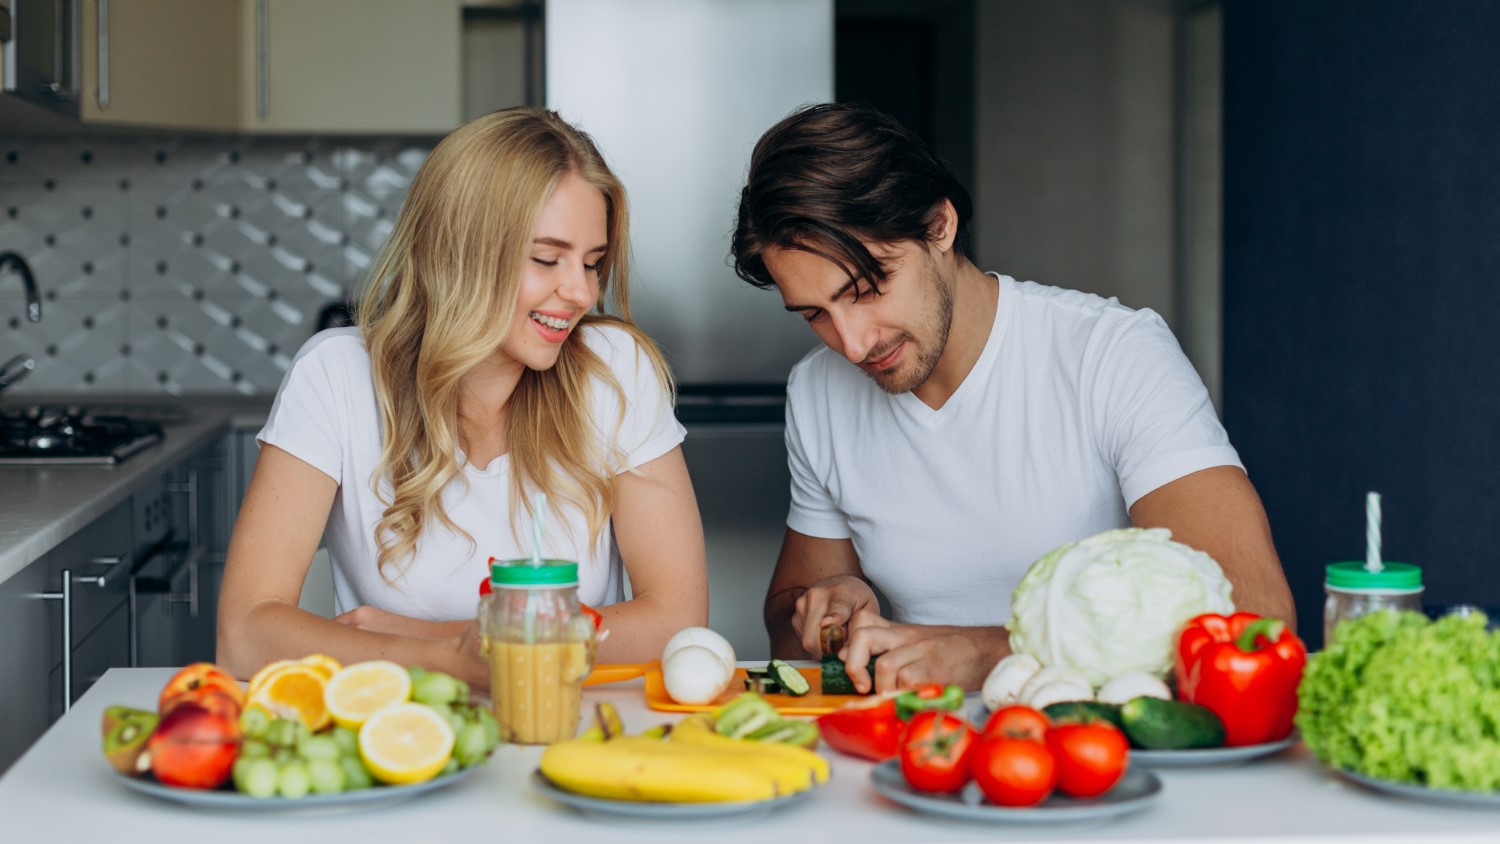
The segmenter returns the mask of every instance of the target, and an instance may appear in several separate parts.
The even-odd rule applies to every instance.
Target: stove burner
[[[136,420],[129,417],[80,407],[53,407],[36,406],[0,411],[0,465],[114,465],[162,439],[162,429],[159,424]]]

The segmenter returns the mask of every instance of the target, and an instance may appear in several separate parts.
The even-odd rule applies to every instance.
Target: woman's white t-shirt
[[[826,347],[814,350],[793,369],[788,388],[786,440],[792,481],[788,527],[808,536],[851,540],[864,573],[888,597],[895,621],[921,624],[996,625],[1010,618],[1011,595],[1029,565],[1054,547],[1109,529],[1130,526],[1128,507],[1152,490],[1200,469],[1225,465],[1243,468],[1199,378],[1160,316],[1090,294],[997,276],[998,306],[989,339],[971,371],[944,405],[935,411],[911,393],[888,395],[856,367]]]
[[[388,583],[377,568],[375,527],[390,499],[389,480],[381,480],[381,496],[371,484],[384,445],[369,356],[359,328],[338,328],[317,333],[299,351],[282,384],[258,441],[282,449],[333,478],[339,485],[324,535],[333,567],[336,613],[366,605],[425,620],[473,619],[480,583],[488,574],[488,558],[515,559],[531,556],[531,524],[524,508],[513,532],[509,456],[503,454],[482,468],[463,462],[463,472],[442,491],[442,506],[451,519],[473,537],[473,543],[431,518],[423,528],[413,557],[401,562],[404,568]],[[632,469],[663,455],[682,442],[685,434],[650,363],[629,332],[613,326],[589,326],[581,329],[581,339],[605,362],[624,393],[626,410],[614,444]],[[579,600],[596,607],[623,600],[622,566],[607,524],[596,542],[589,543],[584,513],[549,497],[542,552],[547,558],[576,560],[579,564]],[[619,394],[602,380],[593,387],[594,420],[606,454],[619,413]]]

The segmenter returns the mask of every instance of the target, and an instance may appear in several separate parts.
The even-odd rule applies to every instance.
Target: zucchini
[[[835,655],[827,654],[822,657],[821,664],[821,693],[827,695],[854,695],[861,694],[856,689],[848,676],[844,662]],[[877,657],[872,657],[869,663],[868,670],[873,677]]]
[[[1050,704],[1042,709],[1043,714],[1054,724],[1107,722],[1124,730],[1124,723],[1120,705],[1091,701],[1067,701]]]
[[[773,659],[768,666],[770,675],[786,694],[793,696],[801,696],[807,694],[810,689],[810,684],[797,668],[782,660]]]
[[[1224,725],[1217,715],[1203,706],[1191,703],[1143,696],[1132,699],[1120,707],[1125,732],[1133,745],[1150,750],[1170,750],[1221,747],[1226,739]]]

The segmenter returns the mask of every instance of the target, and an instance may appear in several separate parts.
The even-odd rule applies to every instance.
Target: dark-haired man
[[[822,627],[846,625],[848,671],[860,690],[938,681],[978,688],[989,668],[1009,651],[1005,630],[1011,594],[1030,562],[1066,542],[1119,526],[1162,527],[1221,563],[1239,608],[1290,619],[1295,612],[1261,503],[1210,404],[1203,385],[1160,317],[1091,295],[984,273],[971,262],[966,241],[972,206],[967,192],[917,138],[888,116],[859,105],[823,105],[800,109],[765,133],[754,149],[732,244],[736,271],[751,284],[779,291],[786,309],[803,317],[825,345],[795,366],[788,385],[786,441],[793,484],[788,527],[764,608],[774,654],[784,658],[817,657]],[[889,599],[892,619],[883,618],[871,583]],[[880,655],[874,679],[863,668],[871,655]]]

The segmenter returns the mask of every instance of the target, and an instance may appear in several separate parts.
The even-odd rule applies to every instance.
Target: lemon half
[[[324,690],[324,701],[328,711],[339,726],[357,731],[371,715],[387,706],[406,701],[410,698],[412,685],[408,671],[399,664],[384,659],[353,664],[339,670],[329,680]]]
[[[361,758],[376,780],[388,784],[412,784],[426,781],[434,777],[444,768],[452,754],[455,738],[453,730],[446,717],[430,707],[413,701],[390,705],[377,711],[367,719],[359,731],[358,744]]]

